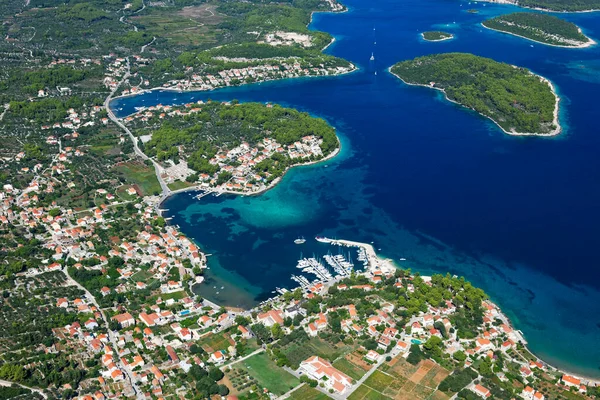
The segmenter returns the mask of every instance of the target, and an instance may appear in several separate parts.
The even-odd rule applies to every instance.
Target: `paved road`
[[[16,385],[22,388],[30,390],[37,393],[43,397],[45,399],[49,398],[47,396],[42,390],[30,387],[17,383],[4,380],[0,380],[0,386],[11,387],[9,386]]]
[[[110,102],[122,83],[130,77],[130,69],[129,58],[127,58],[127,72],[105,100],[104,106],[108,114],[109,119],[112,121],[128,134],[133,144],[135,154],[144,160],[151,160],[154,166],[156,176],[161,186],[163,199],[167,197],[171,192],[161,176],[161,168],[157,163],[142,152],[138,146],[138,138],[134,136],[131,132],[114,114],[110,108]]]
[[[231,366],[247,359],[255,355],[265,351],[265,349],[261,347],[262,348],[258,349],[251,353],[246,356],[243,357],[232,362],[224,365],[219,368],[222,369],[223,369]]]
[[[295,387],[289,391],[278,397],[278,400],[283,400],[288,398],[291,394],[305,385],[305,383],[301,383],[301,384]]]
[[[70,276],[67,268],[63,268],[63,271],[67,278],[69,283],[77,287],[86,293],[86,296],[100,312],[104,326],[108,333],[108,336],[114,352],[118,351],[117,341],[114,332],[109,328],[109,324],[105,314],[97,302],[95,298],[86,288],[81,285]],[[116,356],[113,360],[125,374],[138,400],[144,400],[147,398],[134,381],[131,371],[122,363],[120,357]]]

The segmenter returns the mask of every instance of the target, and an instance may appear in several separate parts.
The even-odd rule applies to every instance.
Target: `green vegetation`
[[[289,399],[294,400],[328,400],[329,398],[328,396],[322,393],[306,384],[300,388],[295,391],[290,395]]]
[[[339,146],[335,130],[322,119],[313,117],[308,114],[276,105],[272,107],[257,103],[249,103],[229,105],[213,102],[202,105],[202,111],[182,118],[173,118],[165,121],[156,116],[147,123],[158,128],[152,134],[151,140],[144,144],[144,152],[162,162],[168,159],[178,162],[181,153],[179,146],[183,146],[183,152],[187,157],[187,163],[194,171],[211,175],[219,172],[219,166],[209,162],[217,153],[232,149],[245,141],[250,147],[254,147],[265,138],[274,139],[284,147],[301,140],[303,136],[312,135],[322,140],[320,146],[323,156],[327,156]],[[288,167],[297,163],[285,154],[277,153],[255,165],[255,170],[269,182],[282,175]],[[231,177],[229,172],[220,172],[218,184],[225,182]],[[144,125],[135,130],[137,134],[148,134],[148,126]]]
[[[473,381],[478,375],[472,368],[468,368],[461,370],[456,370],[450,375],[445,378],[439,385],[438,389],[443,392],[453,392],[455,393],[460,391]]]
[[[597,10],[600,9],[600,0],[518,0],[518,5],[524,7],[535,8],[539,8],[554,11],[562,11],[571,12]]]
[[[453,38],[453,35],[449,33],[440,31],[427,31],[422,33],[422,36],[424,40],[431,41],[440,41],[447,40]]]
[[[355,380],[359,380],[366,372],[365,370],[355,365],[349,361],[345,358],[340,358],[333,363],[333,366],[342,372],[346,374]]]
[[[394,398],[395,397],[386,395],[387,389],[394,385],[397,379],[393,376],[379,370],[376,370],[361,386],[356,389],[349,398],[351,400],[369,399],[378,400],[385,400]]]
[[[407,83],[423,85],[443,90],[447,98],[490,118],[506,131],[518,134],[522,133],[555,134],[559,129],[554,123],[554,111],[557,101],[549,85],[528,70],[470,54],[460,53],[447,53],[426,56],[398,63],[391,68],[391,72]]]
[[[261,387],[265,387],[274,394],[281,395],[285,393],[300,383],[298,379],[284,370],[280,368],[264,353],[260,353],[247,359],[240,363],[249,375],[255,378],[255,379]]]
[[[485,27],[503,32],[520,36],[538,42],[545,44],[569,47],[575,47],[589,42],[589,38],[582,34],[580,30],[575,24],[554,16],[538,13],[518,12],[493,18],[482,23]]]
[[[144,195],[155,195],[161,193],[161,188],[155,173],[153,166],[149,166],[144,163],[137,161],[139,162],[128,162],[117,165],[114,169],[117,174],[124,177],[125,180],[133,183],[139,187]]]

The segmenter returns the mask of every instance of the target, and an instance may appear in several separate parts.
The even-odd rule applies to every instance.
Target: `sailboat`
[[[370,58],[371,61],[374,61],[375,60],[373,52]]]

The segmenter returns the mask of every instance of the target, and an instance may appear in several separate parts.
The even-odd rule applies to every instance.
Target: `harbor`
[[[318,236],[314,239],[321,243],[328,244],[334,246],[356,248],[356,264],[353,260],[351,251],[344,253],[340,249],[338,254],[334,254],[330,251],[322,256],[303,257],[302,254],[297,262],[296,268],[301,272],[292,274],[290,278],[296,284],[289,288],[283,288],[277,287],[271,292],[282,294],[294,290],[299,287],[303,292],[309,292],[316,286],[320,284],[327,287],[341,280],[350,276],[355,271],[359,272],[366,271],[381,271],[385,273],[392,272],[396,269],[391,260],[386,260],[378,258],[372,245],[353,241],[333,239],[325,237]],[[293,242],[300,244],[298,239]],[[301,237],[302,243],[306,240]]]

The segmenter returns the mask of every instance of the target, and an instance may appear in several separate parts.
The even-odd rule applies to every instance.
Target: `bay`
[[[341,154],[326,163],[292,169],[277,187],[257,197],[208,196],[199,201],[186,193],[170,197],[163,205],[172,219],[209,254],[208,283],[197,288],[200,295],[224,305],[249,307],[270,296],[275,287],[291,287],[295,284],[289,279],[300,256],[322,255],[333,248],[313,241],[315,234],[373,243],[383,255],[394,259],[400,266],[424,273],[447,273],[462,275],[484,289],[509,315],[517,328],[523,331],[532,351],[548,362],[585,376],[600,377],[600,274],[596,250],[600,248],[600,186],[599,132],[597,121],[599,46],[576,50],[551,47],[481,28],[481,20],[518,9],[512,6],[444,0],[420,1],[348,0],[349,12],[341,14],[315,13],[311,27],[331,33],[337,40],[326,52],[353,61],[361,70],[342,77],[310,78],[250,85],[207,92],[180,93],[161,91],[115,100],[111,105],[120,117],[134,112],[134,107],[158,104],[180,104],[201,99],[273,102],[299,109],[321,117],[336,127],[344,145]],[[403,85],[386,71],[393,63],[420,55],[455,51],[469,52],[527,68],[552,80],[561,96],[560,122],[565,132],[554,138],[525,138],[505,136],[492,122],[444,100],[437,91]],[[578,25],[597,42],[600,37],[600,13],[560,14]],[[437,43],[423,42],[419,32],[434,29],[454,33],[455,39]],[[308,238],[304,246],[292,243],[299,235]],[[478,8],[479,14],[466,13],[468,8]]]

